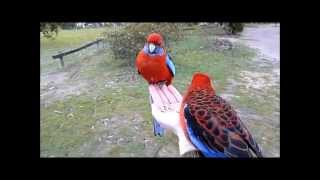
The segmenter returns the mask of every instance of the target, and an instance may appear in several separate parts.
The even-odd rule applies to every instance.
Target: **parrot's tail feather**
[[[164,128],[162,128],[158,122],[157,122],[155,118],[152,118],[153,126],[153,131],[155,136],[161,136],[161,138],[164,134]],[[150,99],[150,104],[153,104],[154,102],[154,101],[151,95],[150,94],[150,98],[149,101]]]
[[[153,119],[153,125],[154,135],[157,136],[161,136],[161,138],[164,134],[164,128],[162,128],[158,122],[153,118],[152,121]]]

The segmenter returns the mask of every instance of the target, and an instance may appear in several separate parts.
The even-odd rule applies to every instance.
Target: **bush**
[[[181,31],[182,33],[182,27],[181,29],[182,24],[174,23],[128,23],[123,25],[115,27],[115,30],[106,34],[106,38],[115,57],[117,59],[125,60],[126,64],[133,65],[135,61],[136,57],[138,53],[143,47],[145,43],[147,37],[150,33],[155,32],[159,33],[163,36],[165,43],[166,50],[170,52],[170,42],[179,40],[183,37]]]
[[[226,32],[234,35],[243,31],[244,23],[226,23],[226,26],[225,24],[224,29]]]

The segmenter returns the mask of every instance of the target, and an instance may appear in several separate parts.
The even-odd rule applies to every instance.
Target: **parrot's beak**
[[[152,43],[150,43],[149,46],[149,52],[153,53],[155,49],[156,46]]]

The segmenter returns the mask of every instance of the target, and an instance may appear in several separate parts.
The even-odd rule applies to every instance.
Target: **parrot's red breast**
[[[147,38],[147,43],[152,43],[158,46],[162,49],[161,53],[157,54],[150,54],[144,49],[141,50],[138,54],[136,60],[136,67],[139,74],[150,84],[155,84],[164,81],[166,81],[166,85],[170,85],[172,83],[173,77],[173,76],[168,67],[166,63],[166,61],[167,55],[165,50],[163,47],[163,40],[162,38],[159,34],[155,33],[151,33]]]
[[[211,79],[207,74],[201,73],[195,73],[192,82],[183,98],[180,111],[180,122],[187,136],[188,136],[188,130],[187,126],[191,128],[195,135],[201,143],[212,149],[222,153],[229,157],[251,157],[253,156],[252,152],[261,158],[262,154],[261,151],[257,144],[253,139],[250,133],[240,119],[236,112],[231,106],[231,105],[222,98],[216,95]]]
[[[149,56],[142,50],[141,50],[138,55],[136,61],[136,66],[138,71],[146,81],[150,84],[154,84],[162,81],[166,81],[166,84],[169,85],[172,83],[172,78],[173,80],[172,74],[171,74],[169,69],[166,64],[166,55],[164,52],[163,55],[157,56]]]

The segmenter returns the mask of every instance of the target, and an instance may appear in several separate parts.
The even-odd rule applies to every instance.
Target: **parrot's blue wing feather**
[[[200,150],[205,157],[215,157],[226,158],[227,156],[223,153],[215,149],[208,147],[208,146],[205,142],[204,144],[205,139],[200,136],[199,133],[200,133],[198,128],[197,130],[197,124],[196,126],[195,120],[192,116],[189,110],[188,106],[187,105],[184,109],[184,115],[187,121],[187,132],[190,139],[193,145],[196,146],[197,149]]]
[[[169,69],[173,77],[175,76],[175,67],[172,61],[172,59],[169,54],[167,54],[166,61],[167,66]]]

